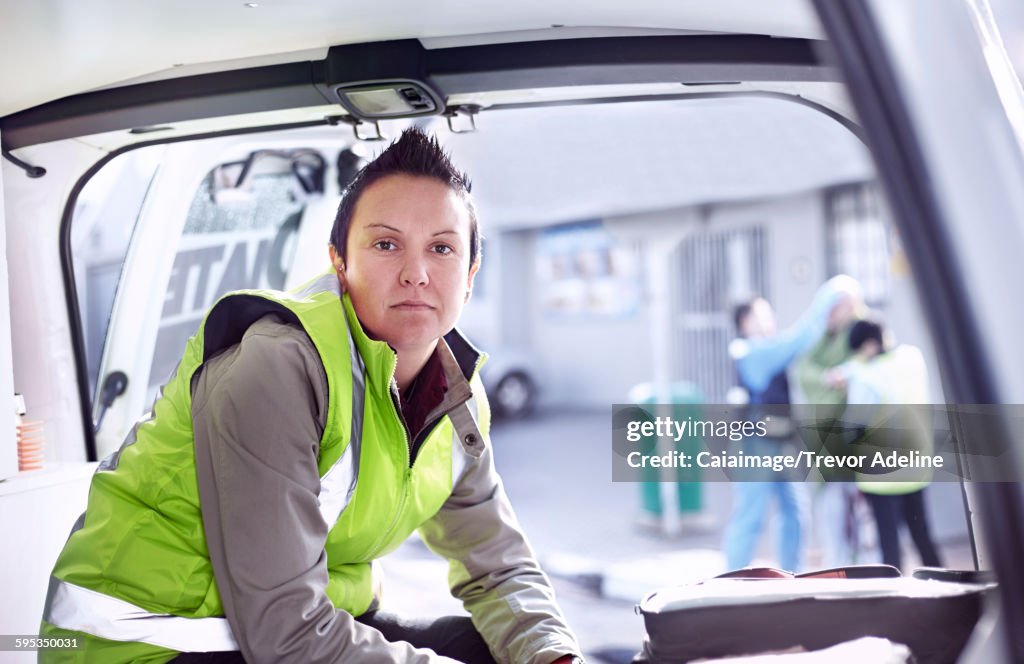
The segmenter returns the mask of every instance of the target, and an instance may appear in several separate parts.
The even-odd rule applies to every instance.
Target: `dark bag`
[[[803,578],[720,578],[697,584],[658,591],[646,597],[638,607],[647,630],[643,649],[634,663],[664,664],[792,649],[818,650],[866,636],[881,637],[908,646],[919,664],[955,662],[981,614],[984,595],[993,584],[970,584],[908,578],[815,578],[813,574]]]

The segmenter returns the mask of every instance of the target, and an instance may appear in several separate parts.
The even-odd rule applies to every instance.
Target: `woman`
[[[85,646],[73,652],[80,660],[115,661],[386,662],[467,661],[570,662],[579,649],[516,522],[494,468],[487,436],[489,413],[477,371],[482,356],[454,329],[480,264],[480,239],[468,179],[456,170],[435,140],[411,129],[358,174],[343,196],[331,237],[331,271],[293,293],[250,291],[226,295],[208,314],[147,421],[140,422],[120,450],[102,463],[92,482],[88,507],[56,564],[43,622],[43,634],[77,637]],[[417,528],[430,548],[450,559],[450,588],[474,617],[415,623],[382,612],[371,563],[395,548]]]

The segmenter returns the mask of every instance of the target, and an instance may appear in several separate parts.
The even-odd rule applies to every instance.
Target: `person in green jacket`
[[[434,140],[416,129],[408,131],[357,174],[343,195],[330,239],[331,269],[292,292],[244,291],[225,295],[207,314],[150,414],[136,425],[121,448],[102,462],[92,480],[87,507],[55,564],[40,633],[75,640],[76,649],[41,652],[41,661],[148,662],[525,662],[536,664],[572,661],[580,651],[512,510],[494,466],[489,437],[489,410],[478,370],[485,358],[455,328],[480,265],[480,235],[469,182]],[[377,561],[415,532],[449,563],[449,586],[471,615],[419,620],[389,613],[383,605]]]
[[[804,400],[795,408],[801,423],[801,434],[808,449],[822,455],[843,455],[847,449],[840,420],[846,401],[845,386],[830,381],[831,370],[849,360],[853,354],[848,345],[849,330],[856,321],[864,317],[866,311],[861,290],[858,285],[844,294],[835,304],[829,314],[824,335],[796,364],[795,373]],[[827,567],[838,567],[856,562],[856,551],[853,545],[859,528],[853,508],[858,497],[851,472],[834,470],[823,470],[825,482],[818,487],[815,498],[814,528],[823,551],[822,564]]]

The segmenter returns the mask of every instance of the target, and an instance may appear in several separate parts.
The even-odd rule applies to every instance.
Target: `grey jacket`
[[[327,380],[315,346],[301,329],[270,314],[249,327],[241,342],[212,357],[192,379],[192,414],[195,438],[196,467],[207,546],[226,615],[244,657],[250,662],[438,662],[451,660],[401,642],[387,642],[381,633],[333,606],[325,591],[328,579],[324,546],[328,531],[318,508],[319,477],[316,460],[327,411]],[[557,605],[549,581],[539,567],[504,492],[488,442],[482,455],[469,463],[440,512],[419,529],[428,547],[450,561],[450,589],[463,603],[498,662],[547,664],[561,655],[579,653],[579,648]],[[442,341],[442,359],[451,392],[458,393],[468,381]]]

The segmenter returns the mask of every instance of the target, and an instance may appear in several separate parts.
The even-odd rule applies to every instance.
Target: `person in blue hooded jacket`
[[[738,337],[730,346],[730,354],[735,362],[740,384],[746,394],[748,420],[755,420],[770,412],[772,425],[766,436],[746,438],[741,445],[747,455],[795,454],[795,429],[787,412],[791,399],[786,369],[799,355],[809,349],[823,333],[832,308],[841,300],[843,294],[856,288],[856,282],[848,276],[840,275],[826,282],[817,292],[809,308],[797,322],[782,332],[778,331],[774,310],[764,297],[756,297],[738,306],[734,312]],[[778,501],[778,564],[789,571],[800,570],[808,510],[808,498],[804,487],[789,473],[766,471],[735,476],[734,506],[724,537],[723,547],[729,569],[738,569],[750,564],[763,527],[766,513],[773,496]]]

